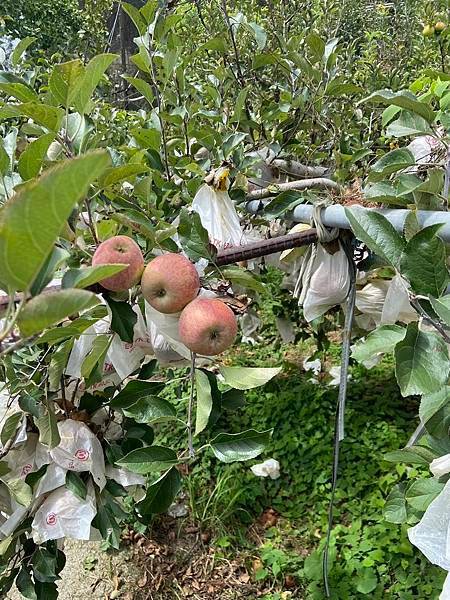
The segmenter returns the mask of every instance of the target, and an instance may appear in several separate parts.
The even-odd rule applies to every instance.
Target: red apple
[[[146,267],[142,276],[141,283],[142,294],[148,303],[159,312],[166,314],[171,314],[179,312],[191,301],[197,296],[200,286],[199,276],[193,264],[183,255],[174,253],[167,253],[154,258]]]
[[[144,261],[142,253],[138,245],[132,238],[123,235],[119,235],[106,240],[99,245],[93,256],[92,263],[93,266],[118,263],[124,264],[128,264],[128,267],[122,271],[101,281],[100,284],[106,289],[117,292],[124,291],[129,289],[138,283],[144,268]]]
[[[205,356],[213,356],[221,353],[232,345],[237,333],[237,320],[232,310],[219,299],[197,298],[187,305],[182,312],[179,321],[179,331],[181,342],[194,353]]]

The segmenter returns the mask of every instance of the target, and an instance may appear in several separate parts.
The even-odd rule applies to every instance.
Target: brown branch
[[[223,266],[272,254],[293,248],[311,244],[317,242],[317,234],[316,229],[312,228],[302,232],[289,234],[236,247],[231,248],[218,252],[214,263],[219,266]]]
[[[248,200],[258,200],[268,198],[276,195],[282,192],[295,190],[298,191],[306,190],[312,188],[322,188],[330,190],[335,190],[339,192],[341,191],[341,186],[336,182],[330,179],[322,177],[300,180],[299,180],[278,184],[274,184],[264,188],[250,191],[245,198]]]

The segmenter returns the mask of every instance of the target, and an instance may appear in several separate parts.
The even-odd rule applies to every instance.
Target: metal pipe
[[[422,228],[439,223],[444,225],[439,232],[439,236],[446,242],[450,242],[450,212],[417,210],[419,211],[415,211],[419,224]],[[338,205],[333,205],[322,209],[322,221],[325,226],[330,227],[337,227],[343,229],[350,229],[350,225],[345,214],[345,207]],[[376,212],[386,217],[398,232],[402,233],[406,217],[412,211],[405,209],[367,208],[359,206],[359,208],[363,208],[368,211]],[[300,204],[294,208],[290,216],[294,221],[304,223],[310,223],[313,207],[308,204]],[[263,203],[259,201],[249,201],[246,206],[249,212],[254,213],[263,212]]]

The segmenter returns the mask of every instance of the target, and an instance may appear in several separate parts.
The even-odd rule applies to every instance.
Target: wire
[[[336,414],[334,440],[331,493],[328,511],[328,519],[326,539],[322,560],[323,570],[323,579],[326,597],[331,598],[328,579],[329,553],[330,542],[333,525],[333,515],[335,496],[337,486],[339,463],[340,443],[344,438],[345,433],[344,428],[345,407],[347,391],[348,375],[350,352],[351,335],[355,305],[356,293],[356,269],[353,257],[353,252],[351,244],[348,239],[343,239],[342,244],[343,248],[347,256],[349,269],[350,283],[343,335],[341,357],[341,369],[339,390]]]

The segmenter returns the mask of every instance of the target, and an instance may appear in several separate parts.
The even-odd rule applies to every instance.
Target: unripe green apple
[[[199,276],[195,267],[187,258],[180,254],[168,253],[153,259],[146,267],[142,276],[141,283],[142,294],[147,302],[158,311],[165,314],[171,314],[179,312],[198,295],[200,284]]]
[[[424,37],[429,37],[433,35],[435,31],[435,29],[432,25],[428,24],[426,24],[423,29],[422,33]]]
[[[101,286],[108,290],[118,292],[128,290],[139,282],[144,266],[144,261],[142,253],[138,245],[131,237],[120,235],[108,239],[101,243],[96,250],[93,256],[92,263],[93,266],[119,263],[129,265],[126,269],[112,276],[100,281]]]
[[[232,310],[219,299],[197,298],[187,305],[182,312],[179,321],[179,330],[180,338],[185,346],[195,353],[204,356],[213,356],[222,353],[232,345],[236,337],[237,331],[237,320]]]

